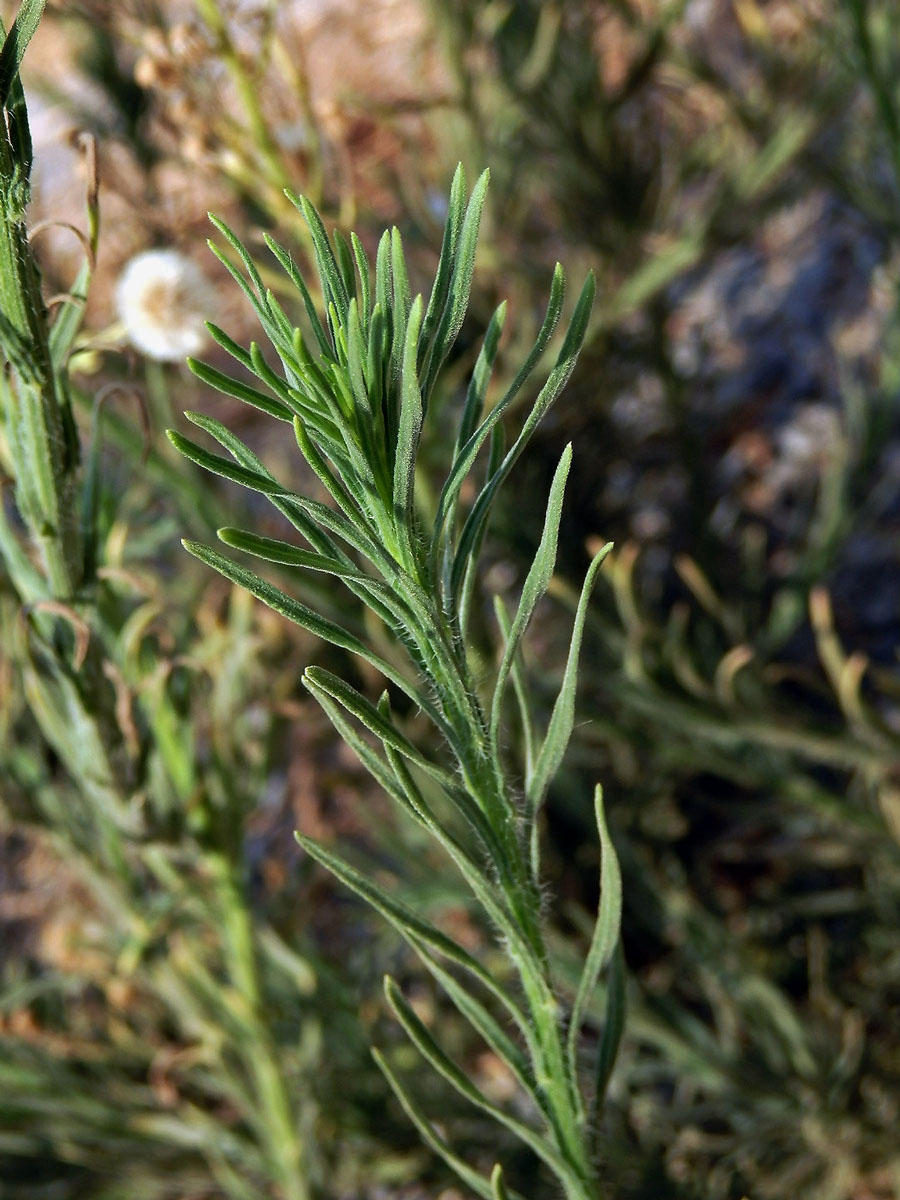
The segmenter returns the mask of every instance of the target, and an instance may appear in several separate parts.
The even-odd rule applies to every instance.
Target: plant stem
[[[40,276],[28,238],[26,220],[29,163],[21,161],[21,149],[15,145],[5,121],[0,133],[0,343],[14,374],[13,387],[4,389],[8,410],[4,415],[16,452],[16,490],[20,510],[36,543],[40,546],[52,594],[58,600],[72,599],[82,579],[82,560],[76,498],[78,455],[77,442],[50,353],[46,310],[41,292]]]
[[[197,8],[216,40],[218,52],[230,76],[248,123],[253,145],[258,152],[267,170],[269,181],[279,194],[290,184],[278,146],[273,137],[261,105],[259,84],[248,72],[232,40],[226,20],[221,11],[217,0],[196,0]]]
[[[264,1019],[265,1008],[254,939],[253,923],[238,865],[233,859],[221,853],[210,853],[207,862],[214,878],[221,905],[224,948],[231,976],[245,1004],[247,1020],[255,1035],[253,1043],[243,1049],[260,1109],[259,1128],[275,1170],[284,1200],[309,1200],[310,1192],[307,1180],[305,1154],[283,1073]]]

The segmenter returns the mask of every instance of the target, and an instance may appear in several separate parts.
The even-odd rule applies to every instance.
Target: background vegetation
[[[900,679],[897,655],[900,602],[900,327],[900,43],[892,0],[506,0],[255,3],[74,0],[50,7],[24,67],[36,148],[32,234],[50,307],[73,313],[65,363],[81,442],[94,607],[88,629],[77,599],[52,609],[25,568],[0,575],[0,1198],[435,1197],[459,1186],[417,1141],[367,1053],[373,1039],[407,1072],[473,1162],[494,1161],[498,1137],[416,1064],[387,1015],[380,982],[386,969],[403,982],[422,1021],[440,1025],[483,1090],[504,1101],[512,1086],[387,929],[298,850],[292,830],[355,847],[387,887],[488,956],[491,942],[453,878],[379,795],[299,685],[305,664],[348,665],[182,553],[181,534],[208,540],[221,521],[266,530],[251,497],[178,459],[162,431],[197,408],[237,428],[281,479],[299,469],[288,443],[177,365],[148,360],[131,347],[115,311],[115,281],[136,252],[175,247],[202,266],[216,298],[213,319],[246,344],[254,324],[204,245],[212,208],[256,250],[270,231],[305,262],[311,249],[283,187],[309,194],[331,224],[355,227],[371,249],[384,224],[398,224],[420,287],[433,273],[453,165],[493,170],[470,312],[437,404],[449,423],[493,307],[509,296],[511,338],[498,359],[501,378],[515,372],[539,325],[553,261],[598,273],[598,300],[576,374],[515,476],[487,548],[492,582],[513,601],[537,546],[551,474],[566,440],[575,444],[557,573],[530,643],[537,697],[548,712],[558,689],[578,587],[590,554],[611,538],[586,631],[576,736],[546,812],[547,928],[559,969],[576,979],[596,904],[597,853],[590,794],[599,777],[624,877],[628,1018],[600,1150],[608,1195],[625,1198],[888,1200],[900,1196]],[[11,483],[22,484],[8,428],[2,439],[5,546],[22,543]],[[547,1194],[528,1159],[508,1151],[525,1195]],[[361,619],[328,589],[315,598],[347,622]],[[473,647],[492,657],[486,626],[473,618]],[[443,462],[440,418],[422,455]],[[99,239],[90,150],[98,144]]]

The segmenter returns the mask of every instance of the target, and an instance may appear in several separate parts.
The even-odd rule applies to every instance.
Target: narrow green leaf
[[[253,372],[252,361],[249,351],[242,347],[223,330],[211,321],[204,324],[214,341],[249,371]]]
[[[570,442],[565,448],[552,481],[541,539],[533,561],[523,586],[519,605],[512,625],[498,673],[490,712],[490,733],[493,752],[499,764],[499,733],[504,694],[519,645],[539,600],[545,595],[554,571],[565,486],[572,459],[572,446]]]
[[[321,321],[303,276],[290,255],[277,241],[268,234],[264,234],[264,239],[268,248],[301,294],[309,321],[321,353],[325,358],[331,358],[333,349]]]
[[[601,847],[600,896],[597,916],[590,946],[583,967],[571,1013],[567,1041],[567,1051],[571,1076],[577,1080],[578,1068],[577,1053],[584,1013],[600,977],[611,961],[619,940],[622,914],[622,878],[617,856],[609,834],[604,812],[602,786],[596,785],[594,797],[595,814]]]
[[[511,1132],[549,1166],[560,1180],[577,1187],[578,1179],[560,1155],[543,1136],[487,1099],[460,1068],[450,1059],[412,1008],[390,976],[386,976],[384,985],[386,998],[395,1016],[413,1043],[432,1068],[473,1105],[487,1113]]]
[[[303,422],[299,418],[294,421],[295,436],[299,447],[308,464],[342,512],[346,514],[355,527],[366,526],[370,520],[367,500],[351,469],[342,471],[340,477],[333,471],[311,436]]]
[[[460,634],[465,635],[477,574],[477,565],[482,543],[486,533],[486,522],[483,522],[477,532],[473,542],[457,606]],[[491,432],[489,457],[484,479],[489,482],[499,469],[504,457],[506,446],[505,432],[502,424],[497,424]],[[453,564],[448,546],[448,552],[442,582],[445,603],[451,611],[453,606],[452,573]]]
[[[70,297],[59,306],[49,335],[49,347],[54,368],[61,372],[65,367],[75,339],[81,327],[92,274],[91,263],[86,257],[69,292]]]
[[[266,291],[257,267],[251,255],[242,242],[226,223],[210,212],[209,219],[213,225],[226,239],[239,256],[244,266],[260,304],[264,305]]]
[[[347,342],[347,372],[355,403],[356,422],[362,435],[363,445],[372,469],[379,467],[383,458],[382,447],[376,440],[372,409],[369,398],[366,376],[367,347],[365,342],[356,299],[350,301],[346,328]]]
[[[193,541],[183,540],[182,544],[189,552],[238,586],[242,587],[275,611],[315,635],[364,659],[400,688],[417,704],[429,711],[430,705],[388,662],[372,651],[355,635],[309,608],[251,571],[239,565],[212,548]]]
[[[505,300],[498,307],[493,314],[484,338],[468,388],[466,400],[453,454],[454,462],[458,459],[462,448],[470,438],[481,419],[487,391],[498,349],[507,307]],[[459,493],[458,487],[455,493],[447,497],[442,490],[441,505],[445,505],[434,526],[429,551],[429,563],[432,578],[437,578],[442,556],[449,567],[451,563],[452,541],[455,525]]]
[[[221,456],[207,450],[170,428],[167,432],[168,438],[178,451],[198,465],[233,482],[268,495],[289,495],[288,490],[268,476],[235,464]]]
[[[436,820],[421,794],[406,764],[395,749],[385,742],[386,754],[397,781],[403,789],[419,819],[445,851],[462,875],[485,914],[494,925],[497,933],[508,945],[514,947],[521,960],[528,959],[532,968],[539,972],[541,967],[516,920],[509,912],[491,877],[452,833],[440,822]],[[467,792],[458,788],[449,791],[445,788],[445,793],[473,830],[488,861],[496,869],[505,857],[501,844],[477,804]],[[504,1004],[533,1049],[532,1032],[511,1001],[504,998]]]
[[[481,424],[470,436],[456,455],[439,500],[432,538],[432,559],[437,555],[451,513],[455,511],[458,494],[482,446],[515,398],[538,362],[559,320],[565,288],[565,275],[558,263],[554,272],[546,314],[534,347],[510,387]]]
[[[250,346],[251,369],[270,389],[290,411],[292,420],[298,416],[309,424],[324,438],[339,442],[340,415],[330,399],[324,404],[319,403],[320,393],[318,376],[295,361],[289,361],[281,354],[283,368],[302,386],[292,388],[266,361],[258,344],[254,341]],[[327,391],[327,385],[323,385],[320,391]]]
[[[27,47],[38,27],[45,5],[45,0],[22,0],[17,14],[0,50],[0,108],[6,108]]]
[[[292,343],[295,326],[288,318],[282,306],[273,292],[270,288],[266,288],[264,295],[266,308],[275,324],[279,330],[284,341],[288,345]]]
[[[275,314],[271,312],[266,297],[266,288],[250,253],[239,237],[221,219],[210,212],[209,217],[211,222],[238,255],[250,280],[250,284],[226,254],[212,241],[205,242],[247,298],[267,336],[279,354],[290,354],[290,334],[283,331],[282,327]]]
[[[466,176],[462,163],[458,163],[452,181],[436,276],[422,325],[419,365],[423,370],[427,368],[427,360],[433,345],[434,335],[446,307],[459,237],[459,231],[465,211]]]
[[[467,879],[474,875],[490,890],[490,883],[481,876],[477,865],[455,839],[437,823],[415,787],[409,788],[411,778],[403,760],[385,742],[387,765],[345,718],[340,709],[325,693],[319,693],[316,698],[337,731],[388,795],[417,821],[438,834],[438,838]],[[454,1001],[462,1012],[467,1007],[473,1024],[490,1044],[505,1047],[511,1065],[520,1075],[523,1085],[530,1090],[534,1085],[530,1070],[521,1053],[482,1006],[441,967],[422,939],[401,930],[408,937],[428,969],[441,981],[451,998],[461,993]],[[534,1054],[538,1053],[533,1030],[508,991],[492,977],[480,976],[481,982],[514,1022]],[[492,896],[485,908],[500,932],[511,929],[514,941],[518,936],[514,924]]]
[[[416,818],[432,835],[456,865],[490,918],[505,935],[509,933],[514,941],[519,932],[502,904],[498,902],[490,881],[485,878],[483,871],[457,838],[436,819],[421,793],[403,756],[389,742],[383,742],[387,759],[398,785],[405,795],[407,807],[416,814]],[[495,865],[502,860],[503,852],[495,833],[474,799],[465,789],[456,787],[451,790],[441,789],[457,809],[478,840],[481,852]],[[459,758],[460,750],[453,729],[441,726],[449,743]],[[390,720],[390,705],[386,693],[379,702],[379,713]]]
[[[567,382],[573,370],[586,333],[595,292],[594,277],[590,274],[584,285],[556,363],[521,430],[500,467],[490,478],[474,504],[461,534],[453,568],[453,595],[457,594],[468,562],[489,515],[494,498],[524,449],[534,431]],[[492,419],[493,412],[482,427]]]
[[[261,461],[240,438],[218,420],[205,414],[186,409],[184,416],[192,423],[217,440],[223,447],[227,449],[241,466],[264,477],[273,483],[277,482]]]
[[[422,310],[422,296],[417,296],[410,312],[402,365],[400,418],[394,465],[393,492],[393,517],[398,538],[404,538],[410,566],[413,558],[411,535],[414,524],[413,504],[416,460],[423,419],[423,407],[417,372],[417,349]]]
[[[493,1168],[490,1179],[493,1200],[511,1200],[510,1192],[506,1188],[501,1165],[498,1162]]]
[[[420,824],[425,823],[422,814],[415,804],[412,804],[406,790],[392,772],[391,768],[363,738],[346,718],[338,704],[329,700],[325,693],[316,693],[316,699],[342,739],[387,794],[405,811]]]
[[[391,367],[391,382],[395,396],[400,393],[402,367],[407,336],[407,323],[410,311],[411,296],[400,232],[395,226],[391,231],[390,245],[392,290],[391,303],[392,344]]]
[[[371,278],[369,262],[364,247],[356,234],[351,232],[351,242],[359,280],[359,307],[364,333],[368,333],[368,323],[371,311]]]
[[[447,791],[453,791],[455,787],[454,779],[448,772],[431,761],[420,751],[359,692],[337,676],[322,668],[311,666],[306,669],[303,675],[303,683],[317,696],[322,692],[332,697],[374,734],[439,782]]]
[[[524,747],[524,775],[526,779],[531,777],[534,764],[534,736],[528,692],[522,666],[522,658],[519,653],[512,658],[511,675],[522,732]],[[504,603],[499,594],[493,597],[495,615],[505,643],[508,643],[511,631],[511,620]]]
[[[329,537],[321,532],[321,527],[340,533],[340,529],[334,529],[333,525],[341,520],[347,525],[346,519],[326,508],[302,497],[285,492],[280,493],[266,492],[270,501],[305,538],[315,550],[326,557],[333,558],[352,568],[352,562]],[[274,479],[256,455],[235,435],[217,420],[199,413],[187,412],[188,419],[202,428],[227,448],[241,467],[274,483]],[[320,511],[310,511],[315,508],[323,510],[334,522],[322,522]],[[354,587],[351,581],[347,586]]]
[[[503,301],[498,306],[490,320],[469,385],[455,451],[456,455],[472,435],[482,417],[487,392],[496,359],[507,310],[507,302]]]
[[[209,365],[192,358],[187,358],[187,364],[192,373],[204,383],[225,394],[241,400],[281,420],[292,421],[295,414],[285,404],[262,393],[256,389],[229,376]]]
[[[232,527],[221,527],[216,534],[224,544],[267,561],[329,573],[340,578],[367,579],[362,573],[350,570],[338,560],[326,557],[317,553],[307,551],[280,540],[267,537]]]
[[[396,983],[388,974],[384,978],[385,996],[394,1015],[418,1050],[440,1076],[445,1079],[466,1099],[475,1106],[490,1112],[494,1112],[494,1107],[472,1082],[469,1076],[452,1061],[434,1039],[430,1032],[406,1000]]]
[[[609,969],[605,1024],[598,1048],[595,1072],[595,1088],[592,1104],[592,1118],[589,1125],[599,1133],[599,1118],[619,1049],[625,1024],[626,1006],[625,967],[621,941],[619,941],[612,956]]]
[[[487,970],[466,950],[430,923],[390,895],[344,860],[326,850],[316,842],[296,832],[295,839],[307,853],[378,912],[406,939],[415,947],[420,943],[467,971],[492,991],[496,988]]]
[[[575,695],[577,683],[578,661],[590,597],[599,568],[612,547],[612,543],[607,543],[593,559],[586,574],[577,609],[564,675],[559,694],[553,708],[546,736],[539,753],[533,777],[526,783],[526,805],[529,823],[533,822],[551,781],[561,763],[574,727]]]
[[[267,336],[274,346],[279,347],[285,342],[280,330],[272,319],[265,306],[264,302],[224,251],[211,240],[207,242],[211,251],[232,277],[250,304]]]
[[[333,238],[336,259],[342,280],[350,302],[357,300],[353,253],[349,244],[340,230],[335,228],[333,232]]]
[[[380,428],[386,462],[389,470],[393,471],[393,459],[396,436],[389,436],[384,405],[385,399],[385,385],[389,377],[389,364],[385,358],[387,343],[385,320],[380,305],[376,304],[372,311],[369,323],[366,363],[366,375],[368,383],[370,402],[376,426]]]
[[[480,176],[473,189],[459,233],[457,249],[447,303],[442,314],[434,339],[424,380],[422,385],[423,401],[426,407],[439,371],[460,331],[468,306],[475,261],[481,216],[490,175],[486,169]]]
[[[378,1050],[373,1048],[372,1053],[374,1060],[384,1075],[402,1108],[418,1132],[424,1143],[448,1165],[470,1189],[485,1200],[494,1200],[493,1192],[489,1183],[463,1160],[453,1152],[444,1140],[437,1132],[434,1126],[423,1114]]]
[[[427,951],[421,948],[419,952],[425,966],[446,993],[457,1009],[490,1048],[510,1069],[523,1089],[527,1092],[539,1109],[544,1110],[545,1099],[536,1085],[533,1071],[525,1055],[518,1046],[507,1034],[484,1005]],[[535,1056],[539,1053],[534,1032],[523,1015],[515,1009],[517,1024],[527,1039]]]
[[[333,303],[342,322],[346,317],[350,297],[345,284],[336,258],[319,213],[307,198],[287,192],[287,196],[302,214],[309,228],[313,244],[317,267],[326,301],[326,312],[329,304]]]
[[[382,312],[387,317],[392,312],[393,304],[393,289],[391,259],[391,234],[386,229],[379,240],[376,255],[375,300]]]

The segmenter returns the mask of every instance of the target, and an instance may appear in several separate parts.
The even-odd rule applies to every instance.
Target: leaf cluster
[[[600,976],[614,959],[621,904],[620,878],[597,790],[596,814],[602,847],[601,909],[568,1024],[557,995],[542,928],[538,814],[573,731],[578,658],[591,590],[608,546],[591,563],[579,601],[563,681],[543,735],[539,738],[521,659],[521,640],[553,573],[571,447],[565,448],[551,487],[542,536],[515,614],[496,603],[502,657],[487,711],[482,707],[466,650],[466,628],[476,589],[477,566],[494,501],[538,424],[567,382],[586,334],[594,293],[593,277],[585,281],[558,351],[516,436],[506,446],[502,419],[540,365],[561,317],[566,277],[557,264],[543,323],[524,363],[499,399],[487,400],[506,312],[502,303],[492,316],[468,386],[446,475],[434,512],[427,515],[415,484],[420,439],[439,378],[466,315],[488,175],[481,175],[469,196],[461,166],[453,179],[439,263],[428,300],[412,294],[399,231],[384,233],[372,266],[358,237],[328,236],[316,209],[304,197],[291,197],[310,230],[324,311],[320,312],[289,251],[268,237],[267,246],[296,288],[308,327],[293,324],[238,236],[214,217],[228,248],[212,247],[253,307],[280,366],[273,369],[256,342],[245,349],[214,324],[210,334],[257,381],[252,385],[199,361],[189,364],[198,378],[292,426],[299,451],[331,500],[326,505],[277,481],[251,449],[213,417],[186,414],[227,452],[228,458],[175,431],[172,444],[199,465],[265,495],[307,546],[227,526],[218,531],[221,542],[265,561],[338,577],[391,631],[409,660],[402,670],[359,637],[214,548],[186,541],[190,552],[303,628],[364,659],[429,719],[446,748],[445,763],[417,747],[394,716],[388,691],[375,703],[333,673],[309,666],[303,682],[376,781],[452,860],[505,949],[521,990],[497,981],[473,955],[347,862],[307,838],[299,838],[306,851],[376,908],[408,941],[467,1021],[513,1073],[533,1105],[536,1125],[525,1124],[488,1100],[445,1053],[390,980],[386,985],[387,1001],[414,1044],[446,1082],[507,1127],[541,1159],[571,1197],[597,1196],[594,1157],[595,1116],[589,1118],[579,1076],[582,1017]],[[462,1161],[433,1129],[383,1056],[376,1059],[424,1138],[481,1196],[505,1195],[499,1172],[490,1181]],[[621,971],[617,970],[606,1034],[601,1043],[593,1104],[601,1099],[621,1029]],[[511,765],[504,750],[504,712],[511,682],[525,761]],[[516,801],[521,779],[526,803]]]

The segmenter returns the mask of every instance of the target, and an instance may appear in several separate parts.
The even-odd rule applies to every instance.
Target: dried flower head
[[[194,262],[174,250],[155,250],[139,254],[126,264],[116,287],[116,306],[130,342],[148,357],[163,361],[177,361],[201,351],[207,339],[204,319],[211,314],[215,295],[204,274]]]

